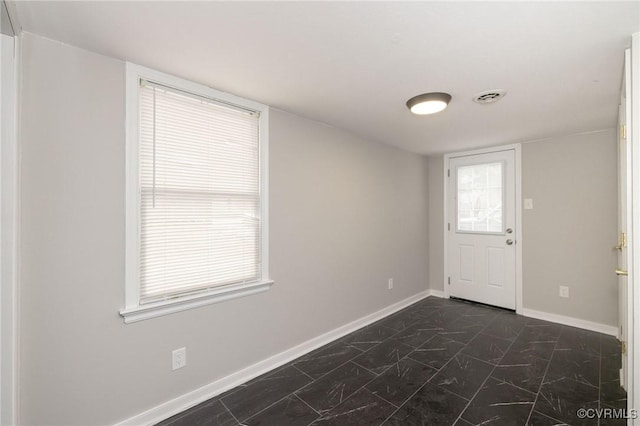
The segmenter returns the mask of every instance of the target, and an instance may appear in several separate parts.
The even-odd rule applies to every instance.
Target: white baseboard
[[[548,321],[561,324],[584,329],[618,337],[618,329],[617,327],[594,322],[561,315],[544,312],[525,308],[523,308],[521,314],[525,316]]]
[[[318,348],[398,311],[431,295],[438,296],[431,290],[426,290],[371,314],[316,337],[296,346],[211,383],[193,391],[161,404],[135,416],[118,423],[117,426],[130,426],[151,425],[168,418],[265,373],[283,365]]]
[[[539,311],[531,309],[523,308],[520,314],[524,316],[530,317],[556,323],[593,331],[613,336],[618,338],[618,329],[617,327],[589,321],[566,316]],[[440,290],[428,289],[428,295],[442,298],[446,297],[443,291]]]
[[[429,295],[441,298],[445,298],[446,296],[445,297],[444,291],[439,290],[429,289],[428,291]]]

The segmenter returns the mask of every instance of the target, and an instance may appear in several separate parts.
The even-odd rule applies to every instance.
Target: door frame
[[[631,206],[631,216],[628,223],[628,256],[629,256],[627,284],[631,310],[628,314],[628,353],[627,376],[628,408],[640,408],[640,374],[634,374],[640,367],[640,351],[638,347],[640,340],[640,292],[637,288],[640,282],[637,278],[640,274],[640,198],[637,194],[640,187],[640,33],[636,33],[632,35],[631,52],[631,94],[630,98],[631,114],[631,128],[627,129],[630,134],[629,140],[631,155],[631,161],[627,163],[632,168],[626,172],[631,175],[631,187],[628,188]],[[631,424],[640,425],[640,419],[633,419]]]
[[[448,209],[449,181],[448,171],[449,167],[449,160],[456,157],[483,154],[509,150],[514,150],[515,162],[515,227],[514,238],[516,242],[515,289],[515,299],[516,313],[521,314],[523,307],[522,280],[522,198],[521,159],[521,144],[511,144],[469,151],[448,153],[444,155],[443,180],[444,192],[443,190],[444,215],[443,220],[444,246],[444,275],[443,280],[444,294],[445,298],[450,298],[448,281],[449,273],[448,257],[449,239],[449,230],[447,229],[449,209]]]
[[[0,389],[0,424],[15,424],[19,423],[18,406],[18,366],[19,362],[18,327],[18,275],[19,271],[18,248],[19,217],[18,212],[19,199],[18,194],[19,187],[18,132],[20,72],[20,38],[14,35],[12,41],[5,39],[8,35],[2,34],[3,51],[10,42],[13,46],[10,52],[3,52],[3,60],[8,58],[11,62],[2,66],[6,74],[2,74],[0,86],[1,109],[0,130],[0,150],[1,154],[0,171],[0,232],[2,236],[0,247],[0,328],[0,375],[2,379]],[[0,6],[4,8],[4,1]]]
[[[623,84],[620,108],[618,114],[617,129],[618,159],[618,234],[623,232],[627,233],[627,239],[631,240],[633,229],[632,221],[633,211],[632,205],[633,195],[631,174],[633,170],[632,163],[632,148],[633,144],[631,119],[631,58],[630,49],[626,49],[625,52]],[[630,285],[632,276],[624,277],[617,276],[619,309],[618,315],[619,319],[618,340],[627,344],[627,351],[623,358],[620,379],[621,386],[628,391],[628,395],[632,395],[632,377],[633,323],[633,289]],[[630,240],[625,249],[617,254],[617,267],[621,269],[625,268],[629,271],[633,268],[629,265],[633,262],[632,250],[633,244]],[[622,283],[626,280],[626,295],[622,291]],[[626,129],[627,134],[623,135],[623,128]],[[618,242],[622,246],[622,236]],[[626,310],[626,316],[620,315]],[[624,146],[620,146],[624,139]]]

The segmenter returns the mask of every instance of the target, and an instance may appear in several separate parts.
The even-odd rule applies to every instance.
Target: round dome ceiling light
[[[434,92],[418,95],[408,100],[406,104],[412,113],[418,115],[425,115],[439,112],[445,109],[452,97],[449,94],[440,92]]]
[[[490,91],[485,91],[477,94],[473,97],[473,101],[480,104],[488,104],[496,102],[506,96],[506,91],[502,90],[488,90]]]

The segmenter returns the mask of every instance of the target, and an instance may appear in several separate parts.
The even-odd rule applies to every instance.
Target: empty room
[[[640,2],[174,1],[1,1],[0,92],[0,345],[0,424],[5,425],[565,425],[640,425],[640,279]]]

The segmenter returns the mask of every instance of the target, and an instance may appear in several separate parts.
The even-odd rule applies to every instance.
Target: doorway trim
[[[629,142],[631,146],[631,172],[631,188],[629,188],[631,200],[631,216],[628,225],[629,238],[628,238],[631,261],[628,265],[628,285],[631,301],[631,312],[629,313],[628,344],[629,357],[627,382],[628,408],[640,408],[640,376],[637,372],[640,368],[640,296],[637,289],[640,273],[640,198],[637,194],[640,187],[640,33],[633,33],[631,47],[631,106],[631,125]],[[640,420],[632,419],[630,424],[640,425]]]
[[[3,55],[1,93],[2,103],[0,125],[1,140],[0,149],[2,160],[0,166],[0,232],[2,236],[0,247],[0,310],[2,314],[0,320],[0,374],[2,381],[0,388],[0,424],[16,424],[18,420],[18,302],[17,274],[19,269],[18,258],[18,146],[17,140],[18,124],[19,69],[20,45],[18,37],[1,34]],[[4,1],[0,6],[4,7]]]
[[[523,243],[522,232],[522,194],[521,153],[521,144],[512,144],[469,151],[448,153],[444,155],[443,180],[443,201],[444,209],[443,222],[444,244],[444,270],[443,285],[445,298],[450,298],[448,281],[449,273],[448,259],[449,233],[447,226],[449,213],[448,208],[449,181],[448,176],[449,160],[456,157],[483,154],[509,150],[514,150],[515,160],[515,218],[516,228],[515,232],[516,248],[515,283],[515,297],[516,313],[522,314],[523,306],[522,277],[522,247]]]

